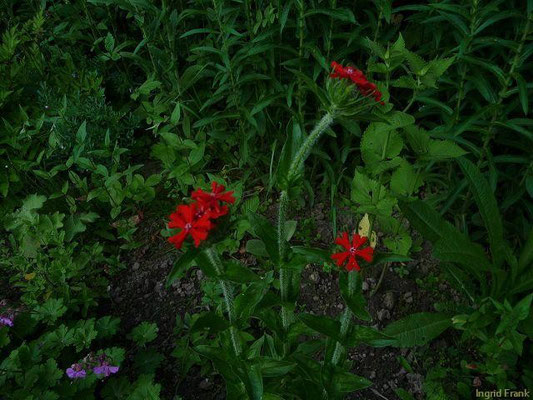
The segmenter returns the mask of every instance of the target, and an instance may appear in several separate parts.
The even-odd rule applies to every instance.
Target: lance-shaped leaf
[[[214,333],[222,331],[228,328],[229,324],[227,320],[213,312],[205,312],[196,320],[191,328],[191,333],[196,332],[203,330],[207,330],[211,333]]]
[[[241,283],[248,283],[258,281],[260,280],[260,277],[255,273],[238,261],[234,260],[229,261],[225,263],[226,268],[223,274],[219,275],[219,279],[227,280],[232,282]]]
[[[362,292],[362,284],[361,275],[354,271],[345,273],[341,272],[339,275],[339,284],[341,295],[343,299],[348,307],[356,317],[364,321],[370,321],[371,317],[367,310],[367,304]],[[348,278],[349,273],[356,273],[356,279],[355,290],[351,293],[349,289]]]
[[[266,252],[267,252],[273,262],[276,264],[279,262],[279,256],[278,239],[276,230],[269,221],[265,218],[259,215],[251,212],[248,216],[249,221],[253,228],[254,234],[264,243]]]
[[[166,285],[167,289],[174,281],[180,277],[183,273],[192,263],[201,251],[200,249],[191,247],[183,254],[178,258],[174,264],[172,269],[167,279]]]
[[[502,219],[499,210],[497,202],[488,182],[476,166],[471,162],[465,158],[459,158],[457,161],[469,183],[473,195],[488,233],[492,256],[496,266],[500,266],[504,260],[504,244]]]
[[[340,342],[345,342],[340,337],[340,322],[334,320],[330,318],[322,316],[317,316],[306,313],[304,313],[298,316],[302,322],[310,328],[317,332],[334,339]]]
[[[423,345],[428,343],[439,335],[452,325],[452,320],[449,315],[440,313],[423,312],[410,315],[398,321],[393,322],[384,329],[383,333],[396,339],[396,343],[392,344],[395,347],[411,347]]]

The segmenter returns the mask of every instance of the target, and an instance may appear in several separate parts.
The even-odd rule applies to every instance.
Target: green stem
[[[347,305],[341,317],[340,337],[343,338],[345,337],[348,331],[352,317],[352,313]],[[332,356],[331,362],[335,367],[338,363],[343,349],[343,345],[340,342],[336,342],[334,352]],[[357,278],[356,272],[349,272],[348,279],[348,285],[349,295],[352,296],[355,290]]]
[[[277,233],[278,239],[279,262],[280,260],[279,271],[280,291],[282,303],[281,313],[283,328],[287,329],[290,324],[291,320],[290,312],[285,305],[288,300],[289,285],[290,279],[290,271],[283,267],[283,260],[285,256],[287,243],[285,239],[285,226],[286,216],[289,199],[287,191],[282,191],[280,197],[279,203]]]
[[[299,43],[298,52],[299,68],[299,72],[302,73],[303,55],[303,49],[304,31],[305,21],[304,10],[305,12],[304,3],[305,0],[297,0],[298,12],[298,33]],[[298,88],[297,92],[298,104],[298,111],[300,120],[303,120],[302,110],[303,104],[303,84],[299,75],[298,78]]]
[[[499,93],[498,98],[497,105],[500,106],[503,103],[504,96],[508,89],[515,70],[517,68],[531,25],[532,17],[528,15],[526,24],[519,44],[509,70],[504,80],[502,88]],[[483,141],[482,150],[476,165],[480,169],[490,148],[491,141],[495,136],[494,129],[498,118],[501,112],[501,108],[502,107],[498,107],[494,112],[488,127],[487,132]],[[472,193],[469,187],[461,210],[461,214],[465,215]]]
[[[287,246],[285,227],[289,202],[289,194],[287,190],[283,190],[280,195],[278,214],[277,228],[279,267],[280,293],[283,304],[281,310],[282,321],[284,329],[288,328],[292,319],[292,315],[285,305],[288,300],[289,290],[292,272],[283,267],[283,261],[285,257]],[[288,177],[290,183],[302,169],[305,161],[308,157],[314,145],[329,126],[332,125],[335,106],[332,106],[332,111],[326,113],[313,129],[312,131],[298,151],[289,168]]]
[[[231,288],[226,281],[219,279],[218,281],[223,293],[224,301],[226,307],[226,311],[228,315],[228,319],[231,325],[230,329],[230,333],[232,345],[236,355],[240,355],[241,351],[241,347],[240,342],[237,337],[237,333],[236,329],[233,325],[235,318],[234,308],[233,301],[233,294]],[[213,246],[213,247],[209,247],[206,251],[208,258],[215,270],[218,275],[222,274],[223,270],[222,262],[218,255]]]
[[[289,169],[288,178],[289,182],[300,172],[303,167],[303,164],[311,152],[314,145],[328,127],[332,124],[334,116],[334,112],[335,108],[332,106],[332,110],[328,111],[315,126],[312,131],[298,151],[294,159],[291,164]]]

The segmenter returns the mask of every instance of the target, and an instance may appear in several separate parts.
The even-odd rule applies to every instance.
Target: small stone
[[[379,311],[378,312],[377,314],[378,320],[382,321],[390,318],[390,314],[389,310],[383,309]]]
[[[162,295],[164,291],[163,290],[163,284],[162,282],[158,282],[155,287],[155,291],[160,295]]]
[[[316,294],[314,297],[313,295],[313,300],[316,301],[320,300],[319,299],[319,298]]]
[[[362,290],[364,291],[368,291],[369,289],[369,285],[367,281],[364,281],[362,284]]]
[[[318,280],[318,274],[315,272],[314,272],[310,275],[310,278],[313,282],[317,282]]]
[[[199,385],[198,384],[199,389],[203,390],[207,390],[213,386],[213,383],[211,382],[206,378],[207,379],[202,380]]]
[[[408,303],[412,303],[413,302],[413,298],[411,297],[410,297],[405,300],[407,304]]]
[[[197,278],[199,281],[203,279],[204,275],[202,270],[197,270],[196,273]]]
[[[132,267],[132,270],[135,271],[139,269],[140,265],[140,263],[139,262],[135,262]]]
[[[394,307],[395,301],[394,293],[392,292],[387,292],[383,297],[383,304],[386,308],[390,310]]]
[[[369,379],[374,379],[376,377],[376,373],[375,371],[371,371],[369,377]]]
[[[344,308],[344,305],[341,303],[337,305],[337,308],[341,310],[345,309]]]

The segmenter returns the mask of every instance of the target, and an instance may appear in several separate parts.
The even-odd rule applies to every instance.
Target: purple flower
[[[0,316],[0,326],[7,326],[12,327],[13,325],[13,320],[10,318],[6,316]]]
[[[97,375],[103,375],[106,377],[110,376],[110,375],[118,372],[119,368],[118,366],[110,366],[108,362],[107,361],[103,361],[100,365],[93,368],[93,372]]]
[[[82,379],[86,377],[86,372],[81,365],[82,364],[72,364],[72,366],[66,370],[66,372],[67,376],[71,379],[77,379],[81,378]]]

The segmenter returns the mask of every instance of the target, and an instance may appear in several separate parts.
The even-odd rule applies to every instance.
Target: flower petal
[[[351,256],[346,266],[347,270],[350,271],[354,270],[360,271],[361,268],[360,267],[355,257]]]
[[[352,246],[356,249],[357,249],[367,242],[368,238],[363,236],[361,236],[358,234],[354,234],[352,240]]]
[[[360,257],[364,259],[365,261],[370,262],[371,262],[373,258],[373,254],[374,250],[372,247],[367,247],[365,248],[356,250],[355,255]]]
[[[192,237],[193,238],[195,247],[198,247],[201,242],[206,239],[208,235],[208,231],[206,230],[193,228],[190,232]]]
[[[331,258],[337,262],[335,263],[339,266],[342,266],[347,258],[349,257],[350,253],[348,252],[339,252],[341,253],[336,253],[331,255]]]
[[[184,241],[187,236],[188,233],[184,230],[182,230],[182,231],[175,235],[168,238],[168,241],[173,244],[178,249],[180,249],[181,248]]]
[[[350,244],[349,237],[347,232],[343,232],[341,237],[338,237],[335,241],[336,244],[340,245],[346,249],[347,250],[349,250],[351,246]]]

